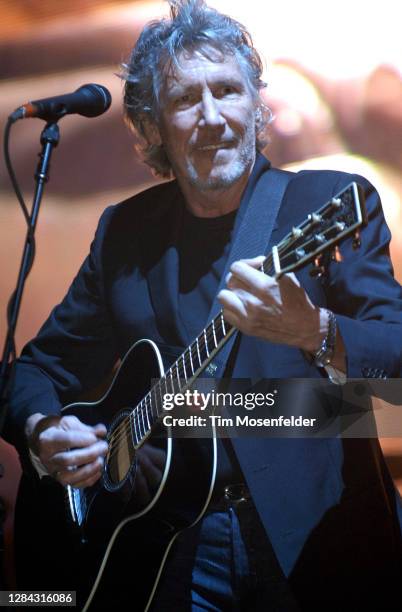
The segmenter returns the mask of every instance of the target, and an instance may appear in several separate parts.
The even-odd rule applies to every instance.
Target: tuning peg
[[[331,201],[331,205],[335,208],[338,209],[342,206],[342,202],[341,198],[337,198],[333,197]]]
[[[325,268],[322,264],[322,258],[323,257],[319,256],[314,259],[313,266],[313,268],[311,268],[309,273],[311,277],[313,277],[320,278],[325,272]]]
[[[339,222],[335,222],[335,226],[337,230],[339,233],[343,232],[346,226],[346,224],[345,222],[341,222],[337,221]]]
[[[352,248],[355,250],[359,249],[361,245],[360,231],[359,230],[355,230],[357,231],[355,232],[352,244]]]
[[[316,244],[321,245],[325,243],[326,241],[326,239],[324,235],[322,234],[316,234],[314,235],[314,239],[316,243]]]
[[[336,245],[333,250],[331,256],[331,260],[337,263],[339,263],[343,261],[343,257],[339,249],[338,245]]]
[[[297,227],[293,227],[292,230],[292,234],[293,238],[297,239],[302,237],[303,235],[303,230]]]
[[[322,217],[320,214],[316,213],[313,213],[308,215],[308,219],[311,223],[313,225],[317,225],[321,223],[322,221]]]

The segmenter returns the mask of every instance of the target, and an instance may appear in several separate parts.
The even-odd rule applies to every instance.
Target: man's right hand
[[[70,485],[76,487],[83,487],[92,486],[101,476],[104,460],[108,447],[104,439],[106,435],[106,427],[102,424],[98,424],[92,427],[85,424],[74,416],[63,416],[57,415],[47,416],[38,413],[29,417],[26,422],[25,431],[29,446],[32,451],[39,459],[49,474],[63,485]]]

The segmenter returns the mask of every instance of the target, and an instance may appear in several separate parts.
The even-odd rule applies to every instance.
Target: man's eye
[[[190,94],[185,94],[175,99],[177,100],[175,102],[177,106],[183,105],[190,104],[192,99]]]
[[[236,91],[234,87],[229,85],[222,87],[220,91],[221,95],[224,96],[233,94]]]

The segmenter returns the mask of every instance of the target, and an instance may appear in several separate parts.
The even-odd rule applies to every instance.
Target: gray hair
[[[212,47],[224,54],[234,55],[248,82],[252,93],[258,101],[258,107],[256,115],[256,144],[258,149],[262,149],[267,143],[265,129],[271,118],[271,112],[261,99],[259,93],[266,85],[261,78],[263,67],[261,59],[254,46],[250,35],[244,26],[230,17],[207,6],[203,0],[168,0],[170,7],[170,18],[164,18],[148,23],[143,30],[135,46],[127,63],[123,64],[124,92],[124,103],[125,115],[128,123],[141,138],[144,144],[139,147],[145,161],[153,170],[155,174],[168,178],[172,177],[172,168],[163,146],[150,144],[147,140],[144,126],[149,123],[158,125],[160,109],[160,95],[167,69],[173,65],[178,66],[180,53],[199,51],[209,58],[208,51]]]

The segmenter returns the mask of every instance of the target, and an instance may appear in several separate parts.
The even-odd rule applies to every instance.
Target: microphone
[[[49,121],[57,121],[68,114],[78,114],[87,117],[95,117],[100,115],[107,111],[111,104],[112,99],[110,93],[107,88],[98,84],[85,84],[72,93],[52,97],[29,102],[15,110],[8,118],[13,122],[23,118],[35,117]]]

